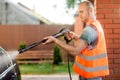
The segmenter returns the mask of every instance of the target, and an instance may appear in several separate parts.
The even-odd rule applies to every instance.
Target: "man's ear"
[[[89,12],[92,12],[93,11],[92,8],[89,8]]]

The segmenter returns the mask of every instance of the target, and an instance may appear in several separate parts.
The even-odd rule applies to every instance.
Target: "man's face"
[[[87,22],[87,21],[89,17],[89,10],[86,6],[86,4],[81,4],[78,9],[79,17],[81,18],[82,22]]]

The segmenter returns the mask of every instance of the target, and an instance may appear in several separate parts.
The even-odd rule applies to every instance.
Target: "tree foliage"
[[[67,8],[74,8],[76,3],[77,1],[77,3],[82,1],[80,0],[66,0]]]

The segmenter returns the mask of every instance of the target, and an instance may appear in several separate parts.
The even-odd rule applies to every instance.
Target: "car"
[[[21,76],[19,66],[16,60],[12,59],[5,50],[1,47],[0,48],[0,80],[21,80]]]

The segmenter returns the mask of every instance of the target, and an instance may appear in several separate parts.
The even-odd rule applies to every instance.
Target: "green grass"
[[[64,74],[62,73],[68,73],[68,68],[67,64],[54,65],[54,72],[52,69],[52,64],[46,64],[48,63],[44,64],[25,64],[19,65],[20,70],[21,74],[39,74],[37,75],[42,74],[62,74],[60,73]],[[71,73],[73,73],[72,66],[74,65],[71,63],[70,65]]]

